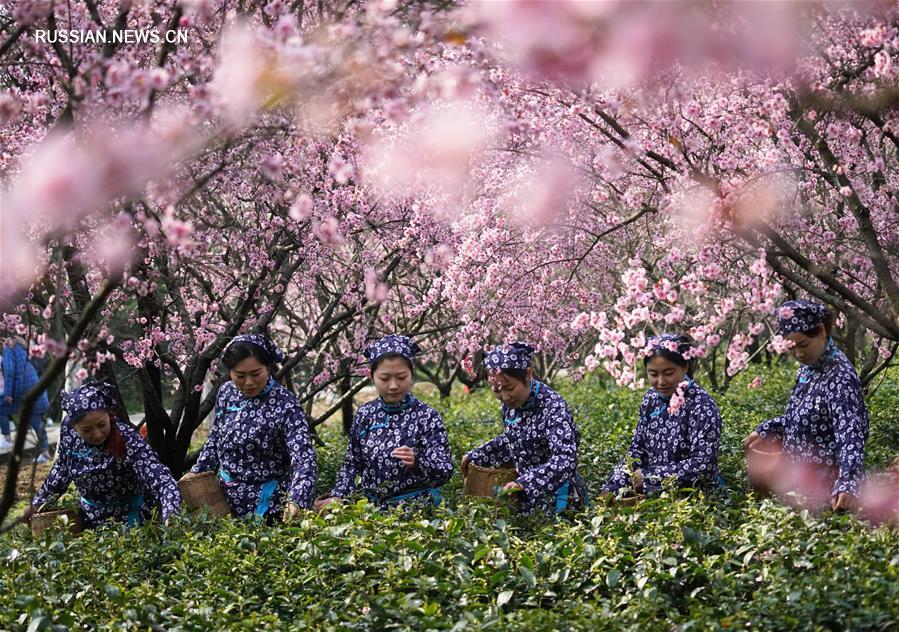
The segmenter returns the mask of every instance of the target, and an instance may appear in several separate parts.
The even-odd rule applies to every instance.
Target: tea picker
[[[501,409],[504,427],[502,434],[464,455],[461,466],[463,477],[471,478],[472,466],[492,468],[513,468],[518,476],[503,485],[503,491],[517,495],[517,507],[524,512],[539,511],[554,514],[569,508],[579,508],[587,503],[586,487],[577,470],[580,435],[566,402],[557,392],[535,378],[531,366],[531,359],[534,349],[526,344],[518,342],[493,348],[485,357],[484,364],[493,393],[502,403]]]
[[[785,467],[781,476],[797,479],[795,483],[781,481],[780,488],[793,487],[802,495],[811,498],[813,504],[834,509],[852,509],[856,507],[864,474],[864,453],[869,431],[869,416],[863,397],[861,383],[854,367],[832,339],[833,316],[825,305],[807,300],[792,300],[784,303],[775,312],[779,334],[792,345],[789,351],[801,364],[793,390],[788,400],[784,414],[761,423],[744,441],[744,448],[750,450],[759,442],[773,440],[782,444]]]
[[[196,464],[192,469],[192,474],[210,472],[216,474],[231,512],[238,517],[250,517],[260,522],[275,520],[284,513],[291,518],[303,508],[311,507],[317,475],[317,465],[309,428],[299,400],[274,378],[277,366],[283,359],[283,354],[268,337],[262,334],[244,334],[234,338],[223,353],[223,363],[229,372],[230,380],[222,385],[217,395],[213,425]],[[182,484],[193,483],[191,475],[182,479]],[[218,508],[213,513],[225,513],[219,502]]]
[[[414,502],[429,505],[439,505],[442,499],[440,487],[452,476],[453,466],[447,433],[440,414],[411,393],[413,377],[413,359],[421,350],[408,336],[392,334],[369,344],[364,353],[369,362],[371,379],[378,393],[378,398],[361,406],[354,416],[349,432],[347,450],[335,484],[330,493],[316,501],[316,508],[321,511],[356,492],[364,492],[371,501],[385,508]]]
[[[602,492],[615,502],[636,503],[641,495],[659,492],[668,483],[676,487],[713,488],[723,484],[718,468],[718,459],[722,422],[717,406],[712,398],[692,377],[693,358],[691,341],[681,334],[667,333],[650,338],[645,346],[643,361],[651,387],[644,395],[639,411],[639,419],[626,455],[603,486]]]
[[[161,463],[153,450],[125,418],[117,389],[109,383],[96,382],[84,385],[68,393],[62,392],[62,407],[66,414],[61,426],[58,454],[53,466],[27,513],[35,518],[35,510],[46,504],[50,506],[73,482],[80,496],[79,507],[86,528],[92,528],[106,522],[121,522],[134,527],[150,518],[152,510],[158,506],[164,521],[181,510],[181,496],[168,468]]]

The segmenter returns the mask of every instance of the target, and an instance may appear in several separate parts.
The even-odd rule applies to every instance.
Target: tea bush
[[[748,374],[717,399],[725,421],[720,463],[729,491],[712,495],[661,496],[634,508],[592,506],[587,512],[557,520],[512,515],[503,507],[463,498],[458,474],[445,489],[446,507],[420,514],[380,513],[361,500],[323,518],[311,515],[291,524],[258,527],[249,522],[200,518],[179,520],[167,529],[155,523],[133,530],[111,528],[72,537],[57,533],[36,540],[23,528],[0,540],[0,628],[15,630],[118,629],[134,630],[287,629],[542,630],[546,629],[633,630],[743,629],[890,630],[899,628],[899,532],[873,528],[849,515],[808,516],[746,493],[740,440],[760,420],[781,411],[792,384],[792,370],[780,368],[766,373],[763,388],[747,390]],[[614,388],[599,378],[590,379],[561,389],[575,411],[582,435],[580,468],[594,494],[627,447],[641,394]],[[500,430],[497,404],[487,392],[434,403],[445,416],[456,458]],[[884,466],[899,444],[899,387],[892,377],[869,400],[873,426],[868,452],[869,467]],[[319,455],[322,493],[331,485],[346,442],[336,430],[325,429]]]

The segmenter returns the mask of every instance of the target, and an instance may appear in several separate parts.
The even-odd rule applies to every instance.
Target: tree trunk
[[[349,435],[354,414],[352,398],[347,398],[343,403],[341,407],[342,421],[343,430],[345,435]],[[351,391],[352,383],[349,372],[341,379],[339,388],[341,396],[345,395]]]

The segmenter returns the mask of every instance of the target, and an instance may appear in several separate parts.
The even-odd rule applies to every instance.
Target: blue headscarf
[[[489,371],[507,369],[528,369],[531,365],[531,359],[535,349],[526,343],[520,342],[514,342],[493,348],[484,358],[484,368]]]
[[[67,416],[66,420],[70,423],[74,423],[88,413],[97,410],[114,410],[120,407],[120,403],[118,391],[115,386],[106,382],[91,382],[75,389],[68,393],[61,391],[61,406]]]
[[[397,354],[412,362],[414,356],[421,352],[419,345],[406,335],[391,334],[369,344],[364,351],[364,353],[369,362],[369,366],[373,366],[379,358],[387,354]]]
[[[233,338],[226,347],[225,352],[232,345],[239,342],[249,343],[258,347],[264,351],[271,357],[273,361],[278,363],[283,362],[284,356],[281,350],[274,344],[272,340],[263,334],[255,333],[251,334],[245,334],[239,335]]]
[[[786,335],[810,330],[816,328],[824,322],[827,314],[827,307],[820,303],[804,300],[791,300],[782,304],[775,312],[778,322],[779,334]]]

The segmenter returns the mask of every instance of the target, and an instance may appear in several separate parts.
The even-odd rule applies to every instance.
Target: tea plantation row
[[[135,530],[106,529],[74,538],[56,534],[35,541],[26,528],[0,539],[0,630],[69,629],[200,630],[318,629],[513,630],[573,629],[596,630],[820,629],[899,630],[899,532],[870,526],[849,515],[807,516],[746,493],[740,439],[759,421],[781,410],[792,383],[791,370],[778,368],[757,391],[744,387],[754,375],[746,375],[718,401],[725,421],[720,463],[730,490],[722,494],[656,498],[636,508],[593,506],[586,512],[560,520],[513,516],[504,507],[463,498],[458,474],[446,489],[446,506],[425,514],[380,513],[362,501],[323,518],[312,516],[287,525],[260,528],[244,521],[182,520],[167,529],[152,524]],[[635,422],[640,393],[618,390],[595,378],[561,389],[574,409],[582,433],[581,470],[594,494],[625,449]],[[500,430],[497,402],[486,392],[434,403],[444,412],[456,457]],[[868,400],[873,418],[867,465],[884,466],[899,445],[899,380],[890,379]],[[322,493],[332,483],[346,440],[336,431],[326,429],[319,453]]]

